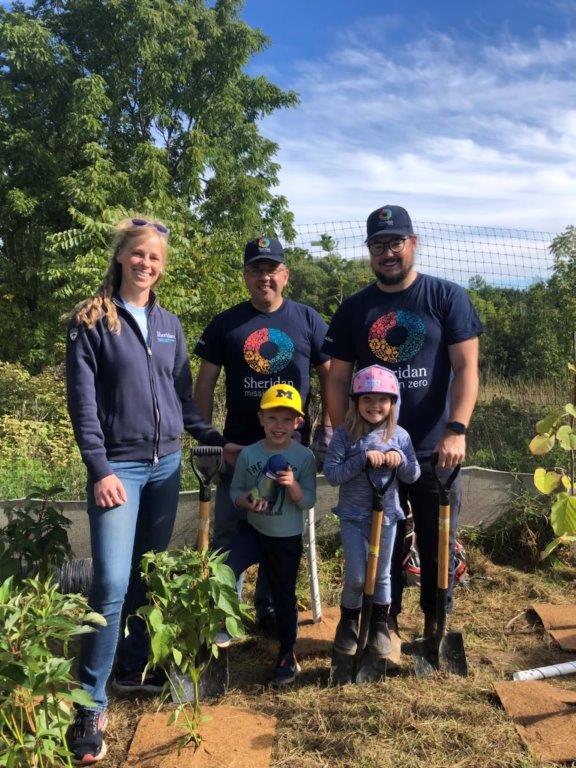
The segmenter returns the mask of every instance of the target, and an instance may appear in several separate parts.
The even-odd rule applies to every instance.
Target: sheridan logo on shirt
[[[158,343],[176,343],[176,335],[172,333],[166,332],[157,331],[156,336],[157,334],[157,339]]]

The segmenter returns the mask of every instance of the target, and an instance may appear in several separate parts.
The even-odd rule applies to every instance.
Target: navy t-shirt
[[[245,445],[251,444],[264,437],[257,415],[262,393],[273,384],[288,383],[295,387],[301,395],[306,411],[310,397],[310,376],[311,366],[315,367],[327,361],[330,355],[321,352],[327,325],[316,310],[286,298],[279,310],[269,313],[258,311],[249,300],[222,312],[213,319],[204,331],[194,350],[202,359],[224,368],[226,379],[226,402],[227,412],[224,433],[228,440]],[[309,436],[309,425],[307,421],[301,430],[303,442],[307,443]]]
[[[448,346],[479,336],[484,330],[465,290],[452,282],[419,273],[414,282],[405,290],[398,292],[384,292],[374,283],[345,300],[334,314],[322,349],[332,357],[354,363],[356,370],[374,364],[384,365],[395,372],[399,380],[401,395],[400,425],[408,431],[419,458],[430,455],[441,436],[448,417],[449,405],[448,399],[451,371]]]

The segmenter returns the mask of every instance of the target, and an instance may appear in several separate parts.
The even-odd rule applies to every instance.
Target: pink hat
[[[363,394],[388,394],[396,399],[399,395],[399,385],[396,376],[391,370],[379,365],[373,365],[357,371],[353,378],[352,382],[351,397],[357,397]]]

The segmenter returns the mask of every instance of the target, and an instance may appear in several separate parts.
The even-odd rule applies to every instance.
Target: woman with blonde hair
[[[177,317],[160,306],[153,290],[166,268],[169,229],[160,221],[148,218],[130,218],[115,225],[111,261],[103,282],[94,296],[77,305],[68,328],[66,357],[68,408],[78,445],[88,473],[87,499],[94,573],[89,605],[105,617],[107,625],[82,638],[79,669],[80,681],[95,703],[93,708],[78,708],[67,741],[76,762],[86,766],[99,761],[107,753],[103,735],[106,724],[106,685],[117,657],[113,685],[118,690],[161,691],[164,682],[155,670],[142,674],[148,659],[148,640],[143,622],[132,614],[147,600],[138,565],[145,551],[166,549],[172,533],[180,490],[181,434],[184,428],[203,444],[224,445],[224,437],[204,420],[192,396],[192,377],[182,328]],[[227,443],[225,452],[232,456],[239,447]],[[122,631],[127,616],[127,635]]]

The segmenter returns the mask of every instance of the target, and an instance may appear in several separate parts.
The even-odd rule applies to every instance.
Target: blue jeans
[[[246,520],[246,510],[237,509],[230,498],[230,489],[233,471],[227,464],[226,469],[221,473],[219,483],[216,491],[214,513],[214,524],[212,548],[226,551],[230,550],[232,541],[237,534],[239,522]],[[259,568],[255,590],[254,603],[258,620],[273,610],[273,603],[271,590],[265,572],[263,568]],[[242,597],[243,585],[243,574],[238,574],[237,585],[238,595]]]
[[[111,508],[96,507],[94,499],[93,484],[88,484],[88,508],[94,576],[89,600],[91,608],[106,617],[107,625],[81,638],[79,674],[83,688],[89,692],[100,711],[107,708],[106,686],[117,650],[118,664],[127,670],[142,669],[148,659],[149,641],[143,620],[133,617],[135,610],[146,603],[146,589],[140,575],[140,562],[143,554],[151,550],[160,551],[166,549],[170,540],[176,515],[180,485],[181,451],[162,456],[156,466],[150,461],[130,461],[110,462],[113,471],[121,481],[126,491],[127,501],[122,505]],[[127,638],[121,631],[126,621],[129,632]]]
[[[344,555],[345,566],[344,573],[344,584],[341,597],[341,605],[347,608],[355,609],[361,607],[365,580],[372,520],[371,516],[354,519],[340,519],[341,538]],[[389,605],[391,601],[390,570],[396,532],[396,523],[381,526],[380,551],[377,570],[374,595],[373,599],[375,604],[384,605]]]

